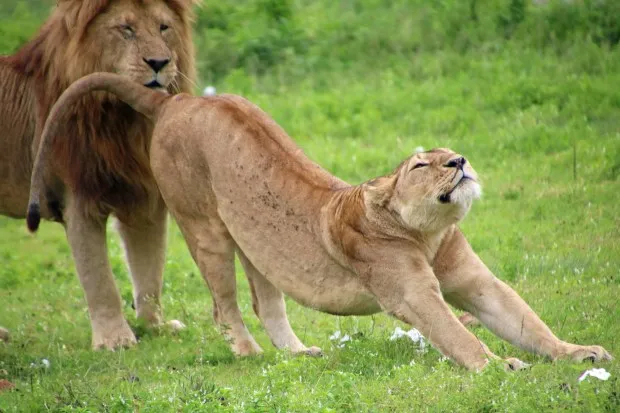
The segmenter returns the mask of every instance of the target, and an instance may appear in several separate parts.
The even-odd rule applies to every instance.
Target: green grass
[[[314,160],[353,184],[387,172],[419,146],[453,148],[467,156],[484,181],[484,195],[461,226],[476,250],[497,276],[511,284],[562,339],[583,344],[599,344],[620,357],[620,51],[592,35],[556,36],[557,43],[545,44],[539,32],[527,33],[541,21],[551,27],[557,9],[541,17],[533,10],[521,25],[513,24],[514,39],[493,40],[499,28],[486,38],[472,28],[453,38],[462,38],[441,48],[447,20],[459,16],[452,8],[427,21],[429,39],[438,43],[427,48],[415,49],[416,30],[405,33],[407,16],[418,17],[405,1],[383,10],[379,1],[349,2],[341,16],[333,5],[325,15],[313,2],[292,2],[298,42],[306,46],[288,47],[262,73],[246,48],[246,60],[238,59],[238,67],[213,67],[206,49],[199,49],[202,88],[209,80],[220,92],[242,93],[272,115]],[[592,364],[552,363],[508,345],[480,327],[473,330],[497,355],[514,356],[534,364],[530,370],[507,374],[498,365],[476,375],[442,359],[435,349],[423,352],[406,340],[388,340],[395,327],[403,324],[381,314],[373,317],[338,317],[318,313],[288,301],[289,320],[305,344],[322,346],[325,356],[322,358],[292,357],[274,350],[251,309],[250,292],[240,269],[238,298],[248,327],[266,351],[264,356],[236,360],[211,320],[211,297],[174,225],[170,233],[163,302],[167,317],[181,319],[189,327],[178,335],[143,332],[138,347],[118,352],[91,352],[89,317],[61,226],[45,223],[37,236],[28,235],[24,222],[0,218],[0,324],[11,329],[14,341],[0,345],[0,375],[17,385],[17,391],[0,393],[0,411],[620,411],[620,366],[616,360],[596,367],[605,367],[612,374],[607,382],[591,378],[578,384],[577,377]],[[131,287],[116,234],[110,237],[110,257],[132,326],[138,327],[131,309]],[[337,330],[354,337],[341,349],[328,337]],[[401,25],[391,38],[382,23],[392,15]],[[349,37],[338,27],[339,18],[349,27],[369,22]],[[209,22],[198,21],[197,35],[203,47]],[[360,46],[369,37],[384,42],[364,50]],[[244,46],[248,33],[237,33],[234,45]],[[228,9],[249,16],[253,9]],[[463,33],[473,45],[464,46]]]

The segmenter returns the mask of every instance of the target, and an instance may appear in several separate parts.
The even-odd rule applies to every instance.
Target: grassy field
[[[243,1],[237,6],[218,5],[200,11],[196,31],[201,71],[198,89],[212,83],[219,91],[243,94],[269,112],[311,157],[333,173],[355,184],[389,171],[417,147],[449,147],[466,155],[483,179],[484,195],[461,226],[475,249],[496,275],[514,287],[561,339],[584,344],[599,344],[620,358],[620,54],[607,11],[598,16],[580,6],[524,7],[525,17],[519,18],[519,1],[496,2],[485,12],[468,9],[470,25],[458,25],[460,2],[441,2],[446,9],[437,10],[419,1],[367,2]],[[118,237],[110,230],[109,250],[129,320],[142,337],[137,348],[112,352],[91,352],[88,314],[61,226],[45,222],[37,236],[28,235],[24,222],[0,217],[0,324],[12,330],[12,342],[0,345],[0,378],[16,383],[15,391],[0,392],[0,411],[245,411],[355,411],[620,411],[620,363],[599,364],[612,374],[608,381],[576,379],[592,364],[554,363],[516,349],[479,327],[473,330],[497,355],[517,357],[534,364],[531,369],[510,374],[495,365],[476,375],[446,361],[434,348],[421,349],[406,339],[389,340],[393,330],[404,325],[382,314],[371,317],[337,317],[318,313],[288,301],[289,320],[304,343],[324,348],[323,358],[294,357],[274,350],[252,311],[249,289],[239,268],[239,301],[248,327],[266,351],[263,356],[236,360],[213,324],[209,294],[174,224],[170,231],[163,301],[166,317],[180,319],[189,327],[177,335],[142,331],[131,310],[131,288]],[[26,10],[2,12],[2,52],[9,53],[25,35],[16,29],[12,12],[30,16],[22,31],[35,29],[42,14]],[[330,338],[337,330],[353,339],[343,345]],[[239,23],[255,15],[262,16],[247,27]],[[291,7],[273,11],[274,3]],[[5,37],[14,32],[23,37]]]

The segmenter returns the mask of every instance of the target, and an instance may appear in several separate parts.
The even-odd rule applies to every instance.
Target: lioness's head
[[[193,53],[190,36],[192,0],[60,0],[56,14],[57,19],[64,21],[69,37],[69,43],[66,47],[66,68],[68,76],[73,80],[96,71],[104,71],[120,74],[148,87],[175,92],[188,89],[178,85],[193,74]]]
[[[424,152],[416,153],[400,165],[391,175],[371,181],[367,185],[372,201],[379,202],[388,209],[396,213],[408,228],[425,232],[439,230],[457,222],[463,218],[469,210],[474,200],[480,197],[481,189],[476,172],[464,157],[448,149],[439,148]]]

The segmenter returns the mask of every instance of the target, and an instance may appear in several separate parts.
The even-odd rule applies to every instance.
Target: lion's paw
[[[531,367],[531,364],[526,363],[516,358],[508,358],[504,359],[504,369],[507,371],[515,371],[525,369]]]
[[[92,347],[96,350],[108,350],[113,351],[119,348],[128,348],[137,344],[136,338],[133,332],[127,323],[124,320],[120,327],[104,329],[102,328],[96,329],[93,333]]]
[[[580,362],[585,361],[589,361],[593,362],[600,361],[608,361],[614,359],[603,347],[595,345],[591,346],[586,346],[572,345],[569,349],[565,354],[558,357],[559,358],[569,359]]]
[[[2,327],[0,327],[0,341],[2,341],[6,342],[10,341],[10,334],[8,330]]]

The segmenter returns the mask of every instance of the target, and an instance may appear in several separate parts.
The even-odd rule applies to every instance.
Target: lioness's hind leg
[[[183,232],[191,252],[212,294],[214,319],[231,346],[232,351],[237,355],[242,356],[258,354],[263,351],[246,328],[237,302],[236,281],[234,262],[235,244],[223,223],[215,217],[186,220],[177,216],[177,221]]]
[[[282,292],[279,290],[260,273],[240,249],[237,249],[240,260],[243,266],[250,285],[252,295],[253,309],[261,321],[275,347],[279,349],[287,349],[294,353],[303,353],[314,356],[321,354],[321,349],[317,347],[306,347],[297,337],[291,327],[287,317],[285,303]]]

